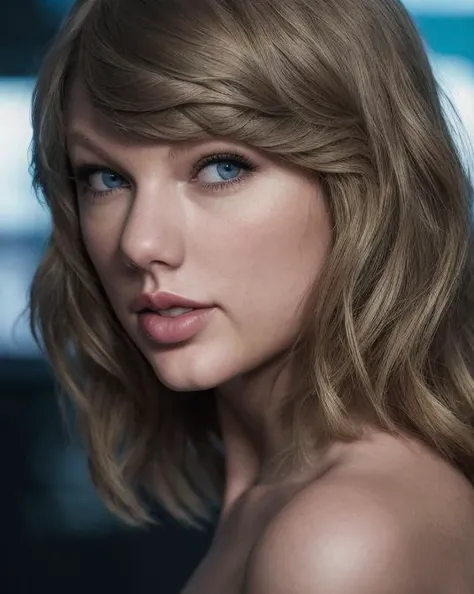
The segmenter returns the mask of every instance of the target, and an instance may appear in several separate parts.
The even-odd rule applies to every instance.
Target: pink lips
[[[200,303],[180,296],[165,292],[160,292],[152,294],[148,293],[143,293],[132,301],[132,308],[134,312],[139,312],[145,309],[150,309],[154,311],[176,307],[190,308],[197,309],[213,307],[213,304]]]
[[[138,313],[139,325],[148,337],[161,344],[175,344],[188,340],[197,334],[200,330],[204,328],[215,309],[214,305],[201,303],[168,293],[161,292],[154,294],[144,293],[134,300],[132,304],[133,312]],[[159,315],[158,310],[168,309],[173,307],[192,308],[192,311],[184,313],[174,317],[166,317]]]
[[[148,312],[139,314],[139,324],[148,337],[161,344],[172,344],[184,342],[195,336],[198,332],[204,328],[215,309],[216,308],[201,308],[173,317],[164,317],[152,312]]]

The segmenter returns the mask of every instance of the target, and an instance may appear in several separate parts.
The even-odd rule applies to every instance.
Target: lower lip
[[[155,341],[164,344],[173,344],[183,342],[195,336],[207,323],[211,315],[215,308],[200,308],[175,317],[163,317],[158,314],[150,312],[139,314],[139,321],[140,325],[147,335]]]

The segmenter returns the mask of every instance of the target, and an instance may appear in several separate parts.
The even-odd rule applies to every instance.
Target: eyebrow
[[[80,146],[89,150],[93,152],[105,160],[109,160],[110,158],[108,152],[103,149],[86,135],[81,132],[77,131],[73,131],[67,134],[67,141],[66,143],[69,151],[71,146],[75,145]]]
[[[102,148],[87,135],[77,130],[74,130],[67,135],[67,145],[78,145],[90,150],[105,160],[112,162],[114,160],[110,157],[109,153]],[[173,161],[180,157],[185,155],[195,149],[195,147],[201,144],[215,142],[224,141],[226,140],[214,139],[211,138],[208,140],[184,141],[176,144],[169,150],[168,155],[169,161]]]

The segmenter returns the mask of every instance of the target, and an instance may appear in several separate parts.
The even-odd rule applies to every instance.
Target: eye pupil
[[[119,186],[120,186],[121,180],[119,176],[112,172],[106,171],[102,173],[102,181],[106,187],[111,188],[115,188]]]
[[[219,175],[225,176],[230,174],[230,176],[238,174],[238,171],[238,170],[242,168],[238,165],[234,164],[227,161],[228,162],[224,162],[223,161],[224,165],[220,164],[218,165],[218,169]],[[220,168],[223,168],[223,171],[219,171]],[[237,170],[237,171],[232,171],[234,170],[232,169]]]

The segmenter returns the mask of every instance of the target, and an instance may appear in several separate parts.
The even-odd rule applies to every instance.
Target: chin
[[[145,355],[159,380],[170,389],[177,392],[198,391],[205,391],[214,388],[231,380],[241,372],[236,357],[224,352],[216,353],[205,353],[201,346],[194,355],[188,347],[183,347],[183,351],[176,347],[166,351],[147,353]]]

